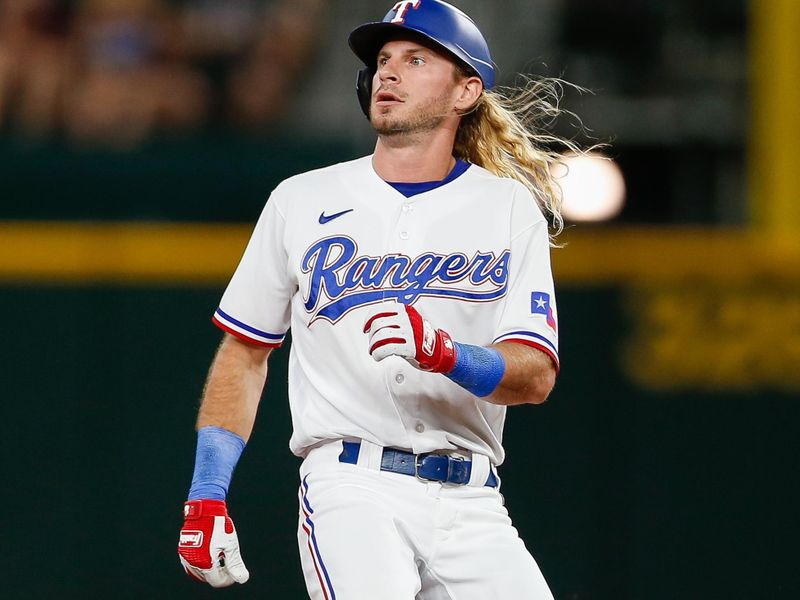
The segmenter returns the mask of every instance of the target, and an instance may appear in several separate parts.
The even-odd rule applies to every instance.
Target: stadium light
[[[621,169],[614,161],[602,155],[592,153],[584,155],[574,155],[564,158],[561,165],[555,167],[554,173],[562,191],[562,215],[566,220],[576,222],[598,222],[610,220],[620,213],[624,205],[626,193],[626,188]]]

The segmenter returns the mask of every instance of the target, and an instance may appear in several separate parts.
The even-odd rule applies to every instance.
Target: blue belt
[[[464,459],[438,454],[426,453],[416,454],[393,448],[383,448],[380,470],[414,476],[424,480],[463,485],[469,483],[472,467],[472,462]],[[339,463],[357,464],[360,450],[360,443],[343,441],[343,451],[339,456]],[[491,470],[484,486],[497,487],[497,478]]]

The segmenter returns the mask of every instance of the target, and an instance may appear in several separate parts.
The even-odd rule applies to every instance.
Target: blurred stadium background
[[[205,374],[220,334],[208,321],[270,189],[287,175],[370,152],[374,139],[352,93],[357,65],[345,42],[353,26],[380,17],[391,2],[380,0],[0,0],[0,304],[6,316],[0,362],[3,366],[4,548],[2,598],[303,598],[295,541],[297,461],[288,453],[289,422],[285,391],[287,349],[275,355],[255,435],[237,471],[230,498],[252,580],[245,586],[222,592],[209,591],[185,577],[173,552],[194,455],[193,421]],[[595,93],[566,96],[565,106],[580,115],[594,140],[604,141],[624,180],[624,204],[598,222],[572,222],[553,256],[561,320],[563,372],[548,405],[509,410],[504,492],[513,518],[560,599],[800,598],[796,557],[800,364],[800,1],[788,0],[455,0],[480,23],[501,69],[501,83],[514,84],[516,72],[563,77]],[[608,186],[594,176],[574,184],[580,199],[602,197]],[[574,123],[564,122],[558,131],[581,135]]]

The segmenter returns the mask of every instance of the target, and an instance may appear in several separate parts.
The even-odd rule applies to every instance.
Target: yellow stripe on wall
[[[750,195],[754,225],[775,235],[796,236],[800,234],[800,0],[750,0],[751,95],[752,119],[749,153],[750,173]]]
[[[90,223],[23,222],[0,222],[0,282],[38,282],[172,284],[181,285],[226,283],[236,267],[252,230],[253,224]],[[561,239],[567,246],[552,251],[554,274],[558,285],[602,284],[636,281],[685,280],[696,278],[709,278],[717,280],[742,280],[755,277],[800,280],[800,240],[792,238],[769,238],[742,230],[723,230],[660,228],[598,228],[570,230]]]
[[[691,228],[612,228],[573,230],[563,236],[566,247],[552,251],[554,273],[557,282],[576,283],[599,283],[633,281],[673,281],[706,278],[719,281],[735,281],[755,278],[800,279],[800,238],[775,238],[746,230],[734,230]]]
[[[103,282],[182,283],[217,283],[228,279],[242,254],[253,225],[131,223],[109,224],[70,224],[50,222],[6,222],[0,224],[0,277],[7,281]]]

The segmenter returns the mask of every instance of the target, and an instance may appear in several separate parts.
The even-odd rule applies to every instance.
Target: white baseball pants
[[[312,600],[530,600],[554,600],[538,566],[513,527],[499,492],[490,487],[443,485],[437,482],[424,482],[414,477],[338,462],[342,442],[335,442],[312,450],[301,466],[300,506],[298,536],[299,548],[307,589]]]

